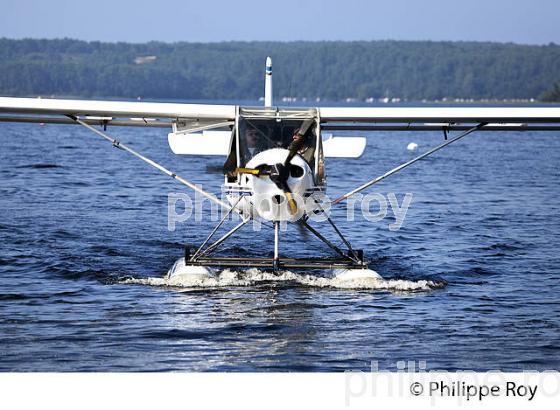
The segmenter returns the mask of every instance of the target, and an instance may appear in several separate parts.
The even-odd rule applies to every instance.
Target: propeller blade
[[[235,172],[238,174],[249,174],[258,176],[261,175],[261,171],[260,169],[248,168],[236,168]]]
[[[288,202],[289,210],[291,215],[295,215],[297,212],[297,203],[294,198],[290,188],[287,182],[289,174],[288,169],[281,163],[279,163],[271,166],[269,176],[271,180],[278,188],[282,190]]]
[[[297,140],[292,142],[289,147],[289,153],[284,163],[285,168],[286,167],[290,167],[289,166],[292,160],[299,150],[303,147],[304,143],[304,138],[302,137]]]
[[[296,215],[298,210],[297,205],[297,203],[293,197],[293,196],[292,192],[289,189],[284,191],[287,199],[288,200],[289,210],[291,215]]]

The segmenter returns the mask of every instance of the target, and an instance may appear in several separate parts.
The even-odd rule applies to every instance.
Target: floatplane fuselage
[[[212,153],[225,154],[223,190],[233,211],[249,219],[259,218],[272,224],[275,232],[274,256],[270,258],[252,258],[242,261],[237,258],[205,259],[205,254],[200,248],[192,253],[188,248],[185,262],[177,261],[175,271],[195,271],[205,273],[204,269],[189,267],[218,263],[222,266],[241,264],[248,266],[271,267],[276,270],[282,268],[304,268],[308,267],[336,269],[337,276],[379,278],[377,274],[367,268],[362,252],[353,250],[336,226],[335,231],[348,246],[346,252],[341,250],[308,224],[309,216],[327,212],[322,207],[326,192],[325,155],[319,113],[316,108],[280,108],[272,106],[272,63],[270,57],[266,61],[264,107],[238,108],[234,122],[230,125],[231,131],[224,131],[230,138],[224,138],[222,144],[216,142]],[[280,233],[279,226],[282,222],[299,224],[312,232],[342,257],[334,260],[324,259],[284,259],[280,257],[279,250]],[[366,142],[364,138],[346,138],[342,145],[340,139],[330,136],[325,140],[333,156],[357,158],[362,155]],[[194,154],[191,129],[188,125],[183,129],[176,126],[169,136],[170,145],[175,152],[181,154]],[[215,130],[211,135],[215,138],[220,136]],[[225,141],[229,142],[224,153],[223,146]],[[333,227],[335,223],[327,216]]]

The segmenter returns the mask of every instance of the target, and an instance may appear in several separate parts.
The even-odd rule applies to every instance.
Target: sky
[[[275,41],[364,40],[394,39],[399,40],[450,40],[512,42],[524,44],[537,44],[560,43],[560,0],[369,0],[309,0],[250,0],[246,1],[204,0],[89,0],[0,0],[0,37],[15,38],[70,38],[113,42],[180,41],[201,42],[271,40]]]

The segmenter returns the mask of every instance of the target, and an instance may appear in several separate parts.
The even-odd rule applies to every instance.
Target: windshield
[[[287,149],[293,140],[294,133],[298,130],[302,124],[303,120],[285,120],[267,119],[263,120],[241,119],[239,123],[239,128],[240,166],[245,166],[254,156],[263,151],[273,148],[282,148]],[[314,152],[316,145],[316,140],[315,131],[313,128],[305,137],[305,146]],[[305,159],[309,162],[312,169],[314,168],[314,159],[312,155]]]

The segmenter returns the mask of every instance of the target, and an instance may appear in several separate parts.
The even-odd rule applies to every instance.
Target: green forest
[[[69,39],[51,40],[24,39],[16,40],[2,38],[0,42],[0,96],[57,96],[192,99],[256,99],[262,96],[265,57],[270,55],[273,59],[275,98],[290,97],[338,101],[350,98],[360,100],[388,97],[413,101],[451,99],[538,99],[552,101],[560,99],[560,45],[552,44],[539,46],[506,43],[406,41],[330,42],[273,42],[169,43],[153,42],[141,44],[89,42]]]

